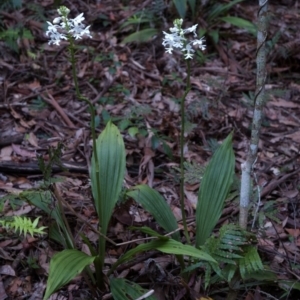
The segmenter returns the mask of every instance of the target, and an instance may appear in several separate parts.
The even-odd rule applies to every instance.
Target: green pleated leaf
[[[222,15],[227,14],[231,7],[232,7],[238,3],[241,2],[245,1],[243,0],[233,0],[226,4],[220,3],[218,3],[214,4],[210,9],[206,20],[207,22],[211,22],[216,20],[220,18],[221,16]]]
[[[121,279],[111,278],[110,281],[110,287],[112,295],[114,300],[126,300],[137,299],[147,294],[150,291],[148,291],[144,289],[139,285],[133,282],[131,282],[125,279]],[[151,295],[144,299],[152,300],[156,300],[157,299],[155,296]]]
[[[139,253],[152,250],[156,250],[160,251],[164,253],[178,255],[184,255],[194,257],[205,261],[216,262],[211,256],[204,251],[189,245],[185,245],[180,242],[176,241],[172,239],[164,240],[166,239],[158,239],[147,243],[141,244],[125,253],[111,268],[110,272],[113,272],[117,266],[130,260],[134,256]]]
[[[205,252],[194,247],[195,246],[186,245],[172,239],[170,239],[159,245],[156,245],[156,249],[164,253],[178,255],[184,255],[194,257],[205,261],[216,262],[210,255]]]
[[[192,12],[192,15],[195,16],[196,2],[196,0],[188,0],[188,2]]]
[[[234,153],[232,147],[232,132],[217,150],[214,154],[204,173],[198,195],[198,200],[196,212],[196,246],[198,247],[204,244],[211,234],[221,215],[225,201],[233,181],[235,161]]]
[[[187,5],[186,0],[173,0],[173,2],[175,5],[177,11],[180,17],[180,18],[184,19],[186,12],[186,7]]]
[[[148,28],[136,32],[126,37],[122,42],[122,44],[124,44],[132,42],[138,42],[136,43],[146,42],[150,41],[154,36],[158,34],[158,30],[154,28]]]
[[[54,255],[50,262],[50,266],[49,275],[47,282],[47,286],[45,294],[43,300],[47,300],[53,293],[62,287],[70,281],[76,276],[83,271],[83,269],[94,261],[95,257],[91,257],[80,251],[73,249],[68,249]]]
[[[173,213],[163,197],[155,190],[146,185],[138,185],[131,190],[127,192],[127,195],[132,198],[137,202],[147,211],[152,214],[158,224],[164,229],[168,232],[171,232],[177,229],[178,227],[176,219]],[[180,235],[178,231],[171,236],[176,240],[180,241]]]
[[[125,149],[122,137],[117,127],[109,121],[105,128],[96,141],[99,164],[96,166],[94,148],[93,153],[91,167],[91,186],[96,208],[99,218],[99,223],[102,233],[106,235],[108,223],[110,219],[115,205],[121,192],[125,171]],[[97,185],[97,176],[99,179],[100,189],[98,194]]]
[[[219,18],[225,22],[229,23],[240,28],[242,28],[248,31],[254,35],[256,34],[257,30],[256,26],[251,22],[245,19],[237,17],[230,16]]]

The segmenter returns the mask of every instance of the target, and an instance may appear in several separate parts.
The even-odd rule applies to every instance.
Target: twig
[[[147,298],[153,294],[154,292],[154,290],[151,290],[149,291],[140,297],[134,300],[142,300]]]
[[[47,92],[47,94],[50,99],[49,99],[42,95],[41,96],[44,101],[53,106],[65,122],[68,126],[72,128],[76,128],[76,126],[74,124],[63,110],[56,100],[52,97],[50,93]]]

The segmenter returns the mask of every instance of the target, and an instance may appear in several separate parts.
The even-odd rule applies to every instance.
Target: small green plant
[[[211,236],[206,242],[203,248],[208,253],[215,259],[217,263],[205,262],[199,262],[195,261],[190,266],[186,268],[185,272],[190,272],[196,269],[203,268],[204,270],[204,285],[205,289],[209,289],[215,284],[226,281],[230,288],[234,289],[235,281],[241,277],[243,279],[249,279],[257,272],[264,272],[264,267],[258,254],[256,247],[252,245],[256,236],[241,229],[235,225],[231,224],[229,225],[224,225],[220,230],[218,236]]]
[[[1,32],[1,29],[0,32],[0,39],[4,40],[4,41],[9,48],[18,53],[19,51],[19,47],[17,42],[19,38],[20,39],[24,38],[27,39],[33,39],[33,37],[30,31],[22,26],[14,28],[9,28]]]
[[[196,13],[201,11],[201,17],[207,24],[205,28],[201,28],[200,32],[200,36],[207,35],[212,38],[213,42],[216,44],[218,43],[220,34],[219,29],[219,24],[225,22],[237,27],[241,28],[246,30],[252,34],[256,35],[256,27],[249,21],[239,17],[228,15],[230,9],[235,5],[245,0],[234,0],[229,2],[221,3],[221,1],[211,0],[205,4],[201,4],[200,1],[194,0],[172,0],[180,17],[183,18],[185,17],[188,7],[190,7],[192,14],[194,20],[197,16]]]
[[[220,34],[218,27],[219,24],[224,22],[232,25],[246,30],[255,36],[256,32],[256,28],[253,23],[249,21],[239,17],[228,15],[229,11],[232,7],[238,3],[245,1],[243,0],[234,0],[227,3],[221,3],[218,1],[209,1],[207,6],[204,9],[204,13],[203,15],[208,25],[204,30],[203,28],[203,34],[206,34],[211,37],[214,43],[217,44],[219,40]]]
[[[38,259],[31,254],[32,255],[29,255],[26,262],[29,268],[32,269],[39,269]]]
[[[24,4],[21,0],[3,0],[0,4],[0,10],[8,11],[20,9],[23,6],[30,11],[29,17],[25,20],[21,20],[16,24],[7,28],[2,20],[2,15],[0,15],[0,40],[3,40],[8,47],[15,52],[19,54],[20,48],[18,42],[19,40],[24,39],[32,40],[33,36],[30,28],[26,28],[26,21],[30,19],[41,21],[46,21],[45,12],[44,8],[40,5],[31,3]],[[28,50],[27,55],[28,55],[34,58],[35,54]]]
[[[115,75],[115,72],[116,74],[118,68],[120,68],[121,64],[116,58],[113,52],[103,53],[97,54],[92,48],[91,53],[95,59],[92,59],[96,62],[100,62],[103,68],[104,67],[108,67],[109,72],[111,75]]]
[[[32,236],[35,234],[45,234],[44,230],[47,228],[43,226],[39,227],[38,228],[38,224],[40,217],[38,217],[33,221],[30,219],[26,217],[16,216],[13,217],[5,220],[0,220],[0,225],[6,229],[10,229],[14,231],[24,235],[25,237],[28,233]]]
[[[136,13],[132,16],[128,18],[128,20],[123,23],[120,28],[120,32],[126,33],[131,32],[127,37],[123,39],[122,43],[128,43],[135,42],[139,43],[143,42],[147,42],[151,40],[160,33],[159,27],[160,28],[163,20],[164,22],[163,13],[167,6],[165,0],[154,0],[142,11]]]
[[[53,166],[57,166],[61,168],[61,169],[65,171],[66,170],[61,161],[61,157],[63,145],[62,143],[58,143],[57,147],[55,148],[49,148],[48,150],[48,154],[49,158],[47,162],[42,156],[38,157],[38,165],[43,174],[44,182],[45,186],[47,186],[52,183],[51,177],[52,173],[52,170]]]

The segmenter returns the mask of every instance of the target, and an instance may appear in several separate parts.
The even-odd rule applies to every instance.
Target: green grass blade
[[[131,197],[137,202],[142,205],[145,210],[151,213],[159,225],[168,232],[171,232],[177,229],[178,227],[176,219],[173,213],[163,197],[155,190],[146,185],[138,185],[131,190],[127,192],[127,196]],[[180,235],[178,231],[171,236],[176,240],[180,241]]]
[[[91,257],[80,251],[73,249],[68,249],[54,255],[50,263],[49,277],[48,278],[46,291],[43,300],[47,300],[53,293],[62,287],[66,284],[76,276],[83,271],[83,269],[94,261],[95,257]]]
[[[198,195],[198,202],[196,212],[196,246],[198,247],[204,244],[211,234],[221,215],[225,200],[228,194],[233,181],[235,161],[234,153],[232,147],[232,132],[214,154],[204,173]]]

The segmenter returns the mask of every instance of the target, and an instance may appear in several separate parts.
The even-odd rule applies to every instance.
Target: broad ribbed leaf
[[[91,186],[96,208],[98,215],[102,234],[106,234],[108,224],[110,219],[115,205],[118,199],[122,187],[125,171],[125,149],[122,137],[117,127],[109,121],[105,128],[96,141],[98,158],[98,166],[96,166],[95,157],[95,149],[93,149],[93,154],[91,168]],[[97,191],[97,176],[99,179],[100,189]]]
[[[226,16],[221,18],[220,19],[235,26],[245,29],[251,33],[255,35],[257,31],[257,29],[255,25],[251,22],[242,18],[230,16]]]
[[[232,0],[228,4],[218,3],[214,4],[209,11],[206,22],[212,22],[218,19],[222,15],[227,14],[230,8],[236,4],[240,2],[242,2],[245,0]]]
[[[141,286],[133,282],[131,282],[125,279],[117,278],[111,278],[110,281],[110,287],[112,295],[114,300],[126,300],[137,299],[141,297],[149,292],[141,287]],[[147,296],[147,300],[155,300],[158,299],[154,296]]]
[[[46,300],[56,291],[62,287],[66,284],[76,276],[83,271],[84,268],[94,262],[95,257],[91,257],[80,251],[73,249],[68,249],[54,255],[50,262],[50,266],[49,275],[47,282],[47,286],[45,294],[43,299]]]
[[[225,200],[228,194],[233,181],[235,161],[234,153],[232,147],[232,132],[214,154],[209,164],[205,170],[201,183],[198,196],[198,200],[196,212],[196,246],[198,247],[204,244],[211,234],[221,215]]]
[[[182,17],[182,20],[185,16],[186,12],[186,0],[173,0],[173,4],[174,3],[178,13],[181,19]]]
[[[205,252],[194,247],[195,246],[186,245],[172,239],[168,239],[170,240],[164,242],[163,244],[159,245],[156,246],[156,249],[164,253],[171,254],[180,255],[184,255],[194,257],[205,261],[216,262],[210,255]]]
[[[145,210],[152,214],[158,224],[164,229],[168,232],[171,232],[177,229],[178,227],[176,219],[169,206],[166,202],[164,198],[155,190],[146,185],[137,185],[134,189],[127,192],[128,196],[133,198],[136,202],[140,203]],[[172,234],[173,238],[179,241],[180,237],[179,232]]]
[[[196,0],[188,0],[188,2],[192,12],[192,15],[195,16],[196,2]]]
[[[198,249],[194,247],[189,245],[185,245],[180,242],[176,241],[172,239],[164,240],[166,239],[158,239],[147,243],[139,245],[133,249],[127,252],[113,265],[110,271],[111,273],[119,265],[126,262],[131,259],[135,255],[139,253],[152,250],[158,250],[164,253],[178,255],[185,255],[197,258],[205,261],[216,262],[211,256],[204,251]]]
[[[123,38],[122,44],[131,43],[131,42],[135,42],[139,43],[146,42],[150,41],[154,36],[158,34],[158,30],[154,28],[148,28],[146,29],[140,30],[136,32],[131,34],[124,39]]]

